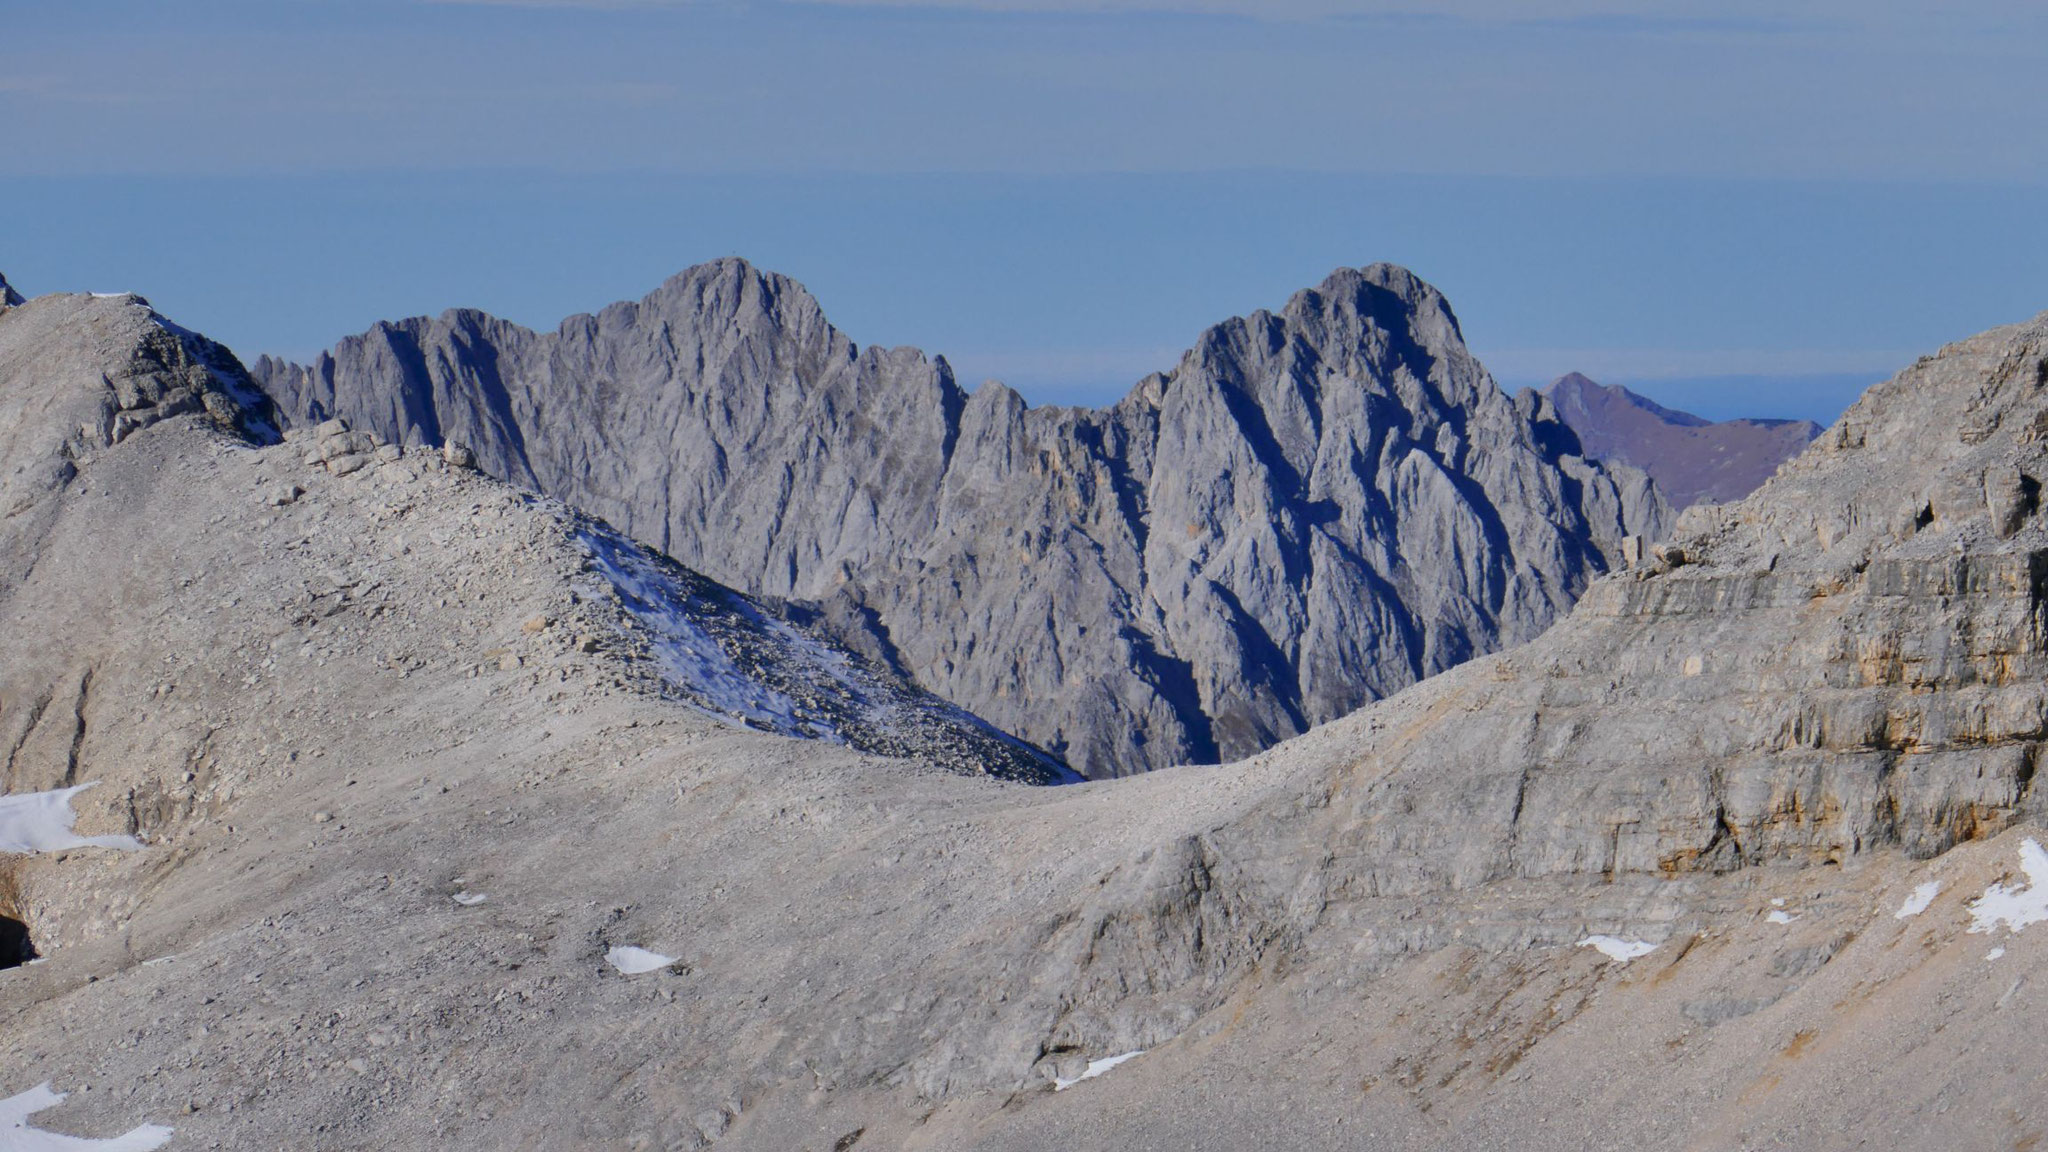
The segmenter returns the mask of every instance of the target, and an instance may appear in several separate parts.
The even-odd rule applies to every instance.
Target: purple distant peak
[[[1648,398],[1619,385],[1603,385],[1578,372],[1569,372],[1542,388],[1541,393],[1557,403],[1569,398],[1582,407],[1589,407],[1597,394],[1605,403],[1620,403],[1649,412],[1668,424],[1690,427],[1705,427],[1714,422],[1693,414],[1665,407]]]

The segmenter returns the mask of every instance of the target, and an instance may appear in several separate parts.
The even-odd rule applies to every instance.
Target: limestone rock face
[[[796,283],[731,260],[689,269],[649,295],[539,334],[471,310],[378,326],[304,367],[263,358],[255,372],[293,422],[343,417],[394,442],[457,445],[490,474],[566,499],[711,577],[749,592],[804,602],[848,643],[1098,777],[1245,755],[1484,652],[1532,638],[1567,608],[1631,532],[1659,533],[1663,501],[1634,469],[1592,464],[1541,398],[1509,399],[1468,353],[1446,300],[1407,271],[1387,265],[1338,272],[1275,314],[1262,312],[1210,328],[1172,371],[1150,377],[1109,409],[1033,408],[996,382],[965,394],[945,363],[910,349],[856,348]]]
[[[1820,434],[1820,426],[1805,420],[1741,419],[1715,422],[1661,406],[1621,386],[1598,384],[1579,373],[1569,373],[1542,389],[1562,420],[1572,428],[1587,455],[1606,462],[1632,465],[1649,473],[1674,509],[1704,502],[1729,502],[1746,496]]]

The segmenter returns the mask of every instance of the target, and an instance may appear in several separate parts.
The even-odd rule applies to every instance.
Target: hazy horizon
[[[1957,11],[1921,3],[1760,4],[1329,0],[759,2],[315,0],[102,0],[14,12],[0,56],[1,269],[27,291],[132,289],[243,353],[306,357],[377,320],[470,305],[538,328],[646,291],[687,265],[732,254],[803,281],[851,338],[945,354],[966,385],[1001,377],[1035,402],[1104,403],[1173,359],[1209,323],[1281,303],[1337,267],[1394,260],[1447,293],[1474,349],[1509,389],[1577,370],[1704,415],[1831,418],[1855,392],[1946,342],[2048,308],[2048,150],[2032,146],[2048,105],[2034,78],[2048,54],[2048,11],[2009,1]]]

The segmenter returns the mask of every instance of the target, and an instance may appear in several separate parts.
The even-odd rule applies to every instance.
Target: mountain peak
[[[1616,405],[1644,412],[1667,424],[1686,427],[1704,427],[1714,422],[1693,414],[1662,406],[1649,398],[1620,385],[1603,385],[1576,371],[1566,373],[1541,389],[1570,421],[1570,410],[1591,411],[1603,405]]]
[[[1364,282],[1394,293],[1404,299],[1416,301],[1444,299],[1443,294],[1420,276],[1404,266],[1389,262],[1376,262],[1354,269],[1340,269],[1324,282],[1340,281],[1354,275]]]
[[[1623,394],[1631,396],[1636,395],[1617,385],[1602,385],[1576,370],[1566,373],[1539,389],[1545,396],[1574,395],[1596,390],[1610,395]]]
[[[613,304],[600,314],[609,321],[627,325],[648,311],[675,321],[685,318],[710,319],[764,336],[772,329],[786,328],[796,331],[801,339],[819,339],[828,345],[845,344],[844,352],[852,348],[826,321],[820,304],[800,282],[781,274],[759,268],[741,257],[726,257],[684,268],[635,304]]]
[[[1223,321],[1203,332],[1170,375],[1147,377],[1121,403],[1101,408],[1032,408],[1001,384],[964,394],[944,361],[908,348],[855,350],[797,282],[729,258],[685,269],[647,297],[566,321],[558,333],[468,341],[421,329],[399,350],[352,337],[317,371],[263,362],[267,385],[298,421],[336,414],[396,441],[460,439],[487,471],[570,501],[704,574],[750,593],[811,603],[846,644],[1097,777],[1250,753],[1454,664],[1541,631],[1617,555],[1622,534],[1654,531],[1665,509],[1641,476],[1566,459],[1470,356],[1441,292],[1391,263],[1341,270],[1272,311]]]

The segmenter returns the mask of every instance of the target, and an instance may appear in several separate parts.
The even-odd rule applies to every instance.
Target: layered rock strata
[[[1322,894],[1413,895],[1544,876],[1681,876],[1779,864],[1838,865],[1893,848],[1924,858],[2047,814],[2034,778],[2048,728],[2048,525],[2039,512],[2040,477],[2048,476],[2048,316],[1953,344],[1867,393],[1835,426],[1745,501],[1692,508],[1642,565],[1596,582],[1568,619],[1532,643],[1470,664],[1274,752],[1329,767],[1281,810],[1234,833],[1242,850],[1266,854],[1284,826],[1327,854]]]

